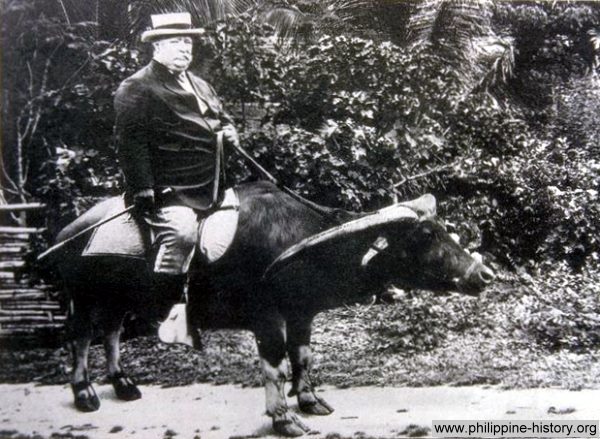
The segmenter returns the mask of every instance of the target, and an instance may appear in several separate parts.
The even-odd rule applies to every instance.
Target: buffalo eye
[[[423,243],[426,244],[430,244],[434,239],[435,234],[433,229],[432,228],[428,226],[424,226],[421,231],[421,238]]]
[[[421,225],[415,232],[412,239],[413,244],[414,248],[420,251],[430,248],[434,241],[435,234],[434,230],[430,227],[426,225]]]

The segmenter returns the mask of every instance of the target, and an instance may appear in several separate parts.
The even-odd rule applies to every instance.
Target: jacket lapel
[[[180,118],[198,125],[207,131],[212,131],[211,127],[207,122],[205,118],[200,115],[196,96],[184,90],[178,83],[176,77],[169,72],[168,69],[155,61],[151,62],[152,79],[149,85],[153,90],[156,96],[164,103]]]
[[[214,94],[211,88],[202,80],[198,77],[188,72],[187,76],[195,91],[198,96],[206,103],[208,107],[215,115],[219,115],[222,111],[221,105],[219,101]]]

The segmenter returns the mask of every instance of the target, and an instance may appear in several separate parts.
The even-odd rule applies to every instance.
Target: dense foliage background
[[[599,293],[587,283],[598,272],[600,226],[600,80],[598,76],[600,41],[600,5],[593,2],[351,1],[216,1],[208,10],[192,0],[136,1],[95,0],[91,2],[30,0],[2,0],[3,100],[2,201],[42,200],[49,205],[48,228],[53,232],[101,197],[120,192],[120,178],[112,141],[112,95],[121,81],[149,60],[149,53],[135,39],[150,11],[189,9],[208,32],[196,47],[195,68],[214,85],[237,120],[245,147],[284,184],[318,203],[358,210],[373,209],[427,192],[437,195],[440,215],[469,250],[481,252],[496,269],[535,275],[531,294],[513,303],[520,324],[545,347],[591,349],[598,344]],[[230,164],[236,181],[252,178],[251,171],[234,155]],[[437,311],[428,300],[426,311],[417,304],[410,311],[435,321]],[[569,285],[581,285],[574,290],[550,287],[566,277],[583,273]],[[401,332],[407,328],[400,320],[396,332],[403,345],[420,345]]]

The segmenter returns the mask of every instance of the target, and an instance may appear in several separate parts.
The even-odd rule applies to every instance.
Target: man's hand
[[[148,189],[143,189],[137,192],[133,195],[133,203],[136,207],[136,209],[141,213],[145,213],[152,212],[155,208],[155,194],[153,189],[147,188]]]
[[[228,124],[223,126],[223,130],[222,128],[224,138],[227,143],[235,147],[239,147],[240,146],[240,142],[239,135],[235,127],[231,124]]]

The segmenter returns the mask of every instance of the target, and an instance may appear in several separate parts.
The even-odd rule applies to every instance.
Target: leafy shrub
[[[58,151],[80,150],[110,156],[113,120],[112,97],[119,81],[139,67],[137,52],[127,49],[123,43],[103,41],[97,38],[97,27],[93,22],[65,22],[61,16],[51,13],[52,8],[40,0],[21,0],[8,2],[2,26],[3,39],[7,49],[4,54],[6,60],[5,79],[7,113],[2,113],[7,121],[2,140],[11,147],[3,152],[4,165],[13,178],[13,190],[21,195],[40,196],[39,187],[45,183],[41,176],[52,161],[60,159]]]
[[[96,150],[70,149],[58,148],[55,155],[43,165],[37,192],[38,197],[48,203],[47,226],[52,231],[57,231],[88,209],[101,199],[109,195],[115,195],[121,192],[122,184],[116,161],[114,157],[103,155]]]
[[[303,177],[312,174],[319,177],[309,182],[318,200],[357,209],[374,208],[391,202],[395,195],[408,196],[419,193],[423,185],[411,176],[436,164],[442,165],[457,152],[443,140],[443,127],[434,119],[449,103],[452,88],[449,69],[433,70],[436,56],[430,53],[413,54],[390,43],[379,43],[359,38],[323,36],[318,42],[294,51],[274,46],[263,28],[255,32],[246,21],[243,26],[237,24],[219,25],[211,36],[212,52],[219,56],[213,66],[219,90],[232,101],[241,104],[236,113],[246,130],[247,147],[266,163],[279,160],[269,155],[284,157],[273,167],[288,186],[303,186],[307,183],[297,182],[299,170]],[[261,117],[253,123],[246,118],[248,105],[259,105]],[[305,141],[316,143],[309,150],[317,149],[316,161],[306,155],[307,150],[297,143]],[[427,173],[433,180],[437,177],[434,172]],[[429,105],[437,99],[440,105]],[[300,171],[299,165],[309,169]],[[253,62],[247,62],[251,53]]]
[[[126,48],[123,44],[110,44],[104,41],[97,41],[86,32],[80,33],[63,24],[66,41],[57,44],[58,50],[65,46],[73,65],[62,75],[71,75],[66,82],[46,92],[42,97],[37,131],[30,141],[30,148],[37,152],[32,157],[30,167],[36,170],[28,188],[31,193],[49,206],[48,226],[54,232],[80,214],[100,198],[118,193],[123,189],[112,138],[114,120],[113,97],[120,81],[137,69],[140,63],[137,52]]]
[[[267,137],[264,132],[253,132],[247,139],[246,145],[252,150],[261,162],[274,172],[277,178],[302,194],[314,200],[327,205],[335,205],[357,210],[390,202],[393,177],[393,165],[397,163],[394,158],[396,151],[393,142],[384,137],[377,137],[372,128],[359,125],[350,120],[338,123],[331,120],[321,135],[297,127],[278,125],[275,139]]]
[[[600,142],[597,132],[600,125],[600,77],[596,75],[589,75],[582,77],[577,77],[562,85],[557,91],[556,108],[554,116],[555,120],[554,126],[558,137],[565,137],[572,146],[577,149],[588,158],[597,157],[600,152]]]
[[[551,350],[557,350],[563,348],[578,352],[586,351],[596,348],[600,342],[600,285],[598,273],[585,273],[576,276],[569,272],[568,267],[562,266],[554,272],[545,276],[540,276],[531,282],[531,294],[523,296],[515,308],[514,314],[516,326],[532,337],[535,342]]]
[[[369,210],[430,191],[438,197],[441,214],[457,227],[465,245],[511,265],[535,264],[545,258],[568,261],[577,270],[598,258],[598,163],[593,153],[597,147],[597,82],[574,81],[559,92],[559,111],[544,116],[555,122],[542,130],[529,124],[529,115],[508,99],[500,99],[482,91],[466,93],[454,71],[435,53],[427,49],[415,52],[390,43],[352,37],[323,35],[313,43],[299,43],[295,48],[276,39],[272,29],[255,21],[254,17],[245,16],[212,25],[203,46],[196,49],[199,60],[207,60],[207,76],[238,119],[245,147],[283,183],[317,202],[357,210]],[[30,169],[41,170],[29,185],[36,195],[49,203],[63,220],[79,212],[78,198],[91,198],[118,192],[118,171],[111,143],[113,118],[112,97],[120,81],[141,66],[141,54],[120,43],[111,44],[96,39],[87,27],[66,25],[58,20],[38,20],[38,34],[49,37],[46,43],[74,61],[51,72],[53,88],[43,95],[38,133],[29,142],[36,155]],[[497,20],[512,16],[515,33],[532,21],[548,27],[555,10],[499,7]],[[248,178],[249,171],[231,159],[232,181]],[[41,40],[24,39],[14,43],[23,52]],[[581,10],[573,10],[569,21],[576,29]],[[575,65],[569,72],[581,72]]]
[[[379,318],[368,321],[367,330],[371,333],[375,348],[391,353],[425,352],[440,348],[448,338],[477,334],[478,338],[491,340],[506,339],[527,347],[532,351],[554,351],[562,349],[578,353],[594,351],[600,342],[600,273],[588,270],[575,275],[567,265],[564,263],[534,278],[526,274],[505,276],[488,290],[484,297],[470,298],[457,294],[438,296],[429,292],[415,291],[403,292],[394,305],[382,308],[378,312]]]
[[[557,86],[564,83],[566,78],[578,78],[585,74],[593,62],[594,52],[589,39],[588,31],[596,27],[600,17],[600,9],[590,2],[517,2],[513,4],[506,2],[497,2],[495,9],[495,20],[498,26],[505,30],[509,29],[515,40],[515,59],[514,78],[511,82],[511,91],[532,110],[530,116],[533,121],[551,122],[550,114],[545,110],[553,104]]]
[[[567,259],[576,269],[597,257],[598,247],[594,197],[597,185],[595,162],[582,168],[583,155],[574,156],[575,147],[550,129],[543,132],[529,126],[527,113],[506,100],[501,102],[487,93],[464,94],[455,75],[436,54],[426,50],[414,53],[392,44],[342,36],[326,36],[295,51],[278,46],[267,27],[254,28],[251,20],[218,25],[209,40],[212,52],[218,55],[213,66],[221,93],[238,104],[236,114],[245,128],[244,145],[286,185],[319,202],[359,210],[381,207],[397,198],[409,198],[429,191],[438,196],[442,214],[456,225],[468,248],[485,252],[512,266],[527,264],[546,258]],[[571,96],[569,102],[581,104],[581,97]],[[555,186],[560,190],[562,201],[556,198]]]
[[[578,269],[590,262],[598,259],[599,240],[598,189],[600,183],[597,160],[582,160],[581,155],[562,138],[544,141],[531,139],[515,156],[499,156],[481,155],[477,162],[467,160],[461,163],[462,167],[474,166],[470,171],[477,180],[463,177],[451,180],[450,188],[462,185],[471,193],[471,198],[466,200],[456,196],[448,209],[454,222],[460,222],[458,214],[466,211],[483,233],[482,248],[508,257],[504,262],[509,262],[513,258],[534,264],[542,260],[566,260],[573,268]],[[473,227],[468,220],[463,229]],[[462,205],[461,209],[456,209],[457,204]],[[474,236],[473,231],[466,236]]]

